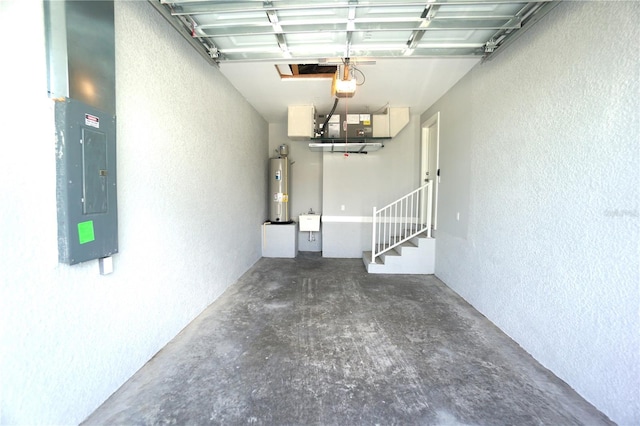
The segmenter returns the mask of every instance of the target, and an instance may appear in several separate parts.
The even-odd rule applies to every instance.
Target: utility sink
[[[299,214],[299,225],[300,231],[309,232],[318,232],[320,229],[320,222],[321,214]]]

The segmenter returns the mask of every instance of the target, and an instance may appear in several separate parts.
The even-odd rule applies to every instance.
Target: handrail
[[[431,238],[432,205],[432,182],[430,179],[426,184],[395,201],[379,209],[373,206],[372,227],[372,238],[371,263],[375,263],[377,257],[407,241],[417,235],[426,231],[428,237]]]

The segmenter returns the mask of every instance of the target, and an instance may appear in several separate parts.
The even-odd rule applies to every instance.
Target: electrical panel
[[[59,262],[73,264],[109,256],[118,251],[116,185],[116,127],[115,116],[104,112],[79,101],[68,98],[55,103],[56,140],[58,239]]]

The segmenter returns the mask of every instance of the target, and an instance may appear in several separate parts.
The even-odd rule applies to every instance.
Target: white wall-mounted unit
[[[318,232],[320,229],[320,222],[321,214],[303,214],[299,215],[299,223],[300,231],[307,232]]]
[[[292,139],[308,139],[314,137],[315,127],[315,107],[312,105],[297,105],[288,107],[288,136]]]
[[[409,107],[388,107],[386,114],[373,114],[373,137],[395,137],[409,122],[410,116]]]

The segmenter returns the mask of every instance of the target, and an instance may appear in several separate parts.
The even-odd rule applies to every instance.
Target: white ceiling
[[[480,58],[387,58],[376,60],[376,64],[366,65],[357,65],[366,77],[364,84],[358,87],[354,97],[341,99],[338,105],[338,111],[344,111],[345,105],[353,112],[373,112],[383,107],[388,103],[392,106],[410,108],[412,114],[421,114],[436,101],[478,62]],[[288,105],[314,104],[319,113],[328,113],[332,106],[334,99],[331,95],[331,79],[281,79],[273,63],[255,62],[251,63],[233,62],[224,62],[219,65],[221,71],[257,111],[270,123],[286,123]]]

